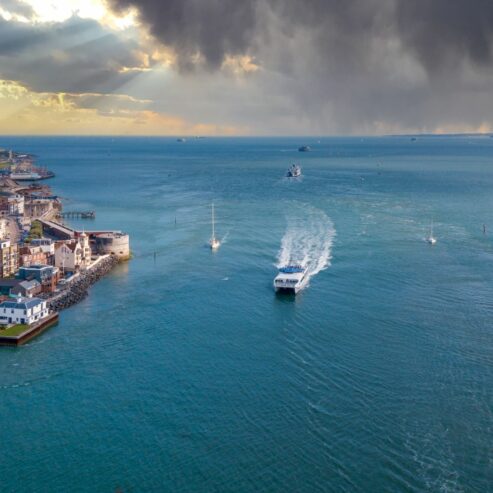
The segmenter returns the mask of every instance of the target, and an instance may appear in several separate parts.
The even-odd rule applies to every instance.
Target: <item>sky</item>
[[[0,134],[137,135],[356,135],[493,132],[493,0],[0,0]]]

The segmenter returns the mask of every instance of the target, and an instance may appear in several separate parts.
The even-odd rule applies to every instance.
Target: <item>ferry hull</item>
[[[292,287],[276,286],[274,283],[274,288],[276,293],[294,294],[295,295],[305,288],[307,283],[300,284],[302,285]]]
[[[287,294],[296,295],[299,291],[299,289],[293,288],[285,288],[275,287],[275,292],[281,294]]]

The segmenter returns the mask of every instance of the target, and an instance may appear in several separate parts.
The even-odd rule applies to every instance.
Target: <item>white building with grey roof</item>
[[[50,315],[46,300],[38,298],[26,298],[19,296],[15,299],[9,300],[0,303],[0,324],[4,325],[19,324],[25,324],[29,325],[42,320]]]

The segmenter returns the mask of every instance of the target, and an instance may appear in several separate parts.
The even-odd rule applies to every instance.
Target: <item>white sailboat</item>
[[[433,221],[431,221],[430,232],[430,233],[426,240],[430,245],[435,245],[437,241],[433,234]]]
[[[215,218],[214,209],[214,205],[213,202],[211,207],[212,211],[212,235],[209,241],[210,248],[213,250],[217,250],[220,247],[221,243],[219,239],[215,237]]]

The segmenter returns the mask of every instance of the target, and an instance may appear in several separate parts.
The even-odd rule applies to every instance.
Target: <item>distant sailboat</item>
[[[431,223],[430,229],[430,233],[426,240],[430,245],[435,245],[437,241],[438,240],[434,237],[433,230],[433,220]]]
[[[214,209],[214,205],[213,202],[211,207],[212,219],[212,235],[209,241],[210,248],[213,250],[217,250],[219,248],[221,244],[219,239],[215,237],[215,218]]]

